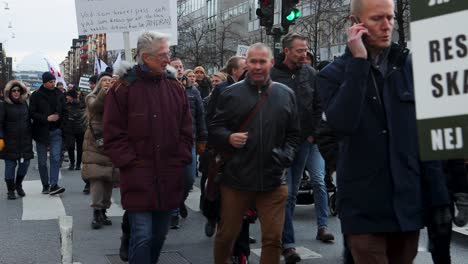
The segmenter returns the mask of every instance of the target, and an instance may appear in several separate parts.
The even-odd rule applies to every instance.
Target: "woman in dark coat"
[[[0,158],[5,160],[5,181],[7,185],[8,192],[7,199],[16,199],[15,189],[19,196],[24,197],[25,193],[22,187],[22,183],[28,171],[30,161],[33,157],[32,144],[32,137],[31,124],[27,102],[29,92],[25,85],[19,81],[13,80],[8,82],[4,90],[4,101],[0,103]]]

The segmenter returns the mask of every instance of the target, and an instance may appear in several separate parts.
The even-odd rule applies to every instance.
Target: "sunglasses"
[[[12,89],[11,91],[12,93],[17,92],[21,92],[20,89]]]

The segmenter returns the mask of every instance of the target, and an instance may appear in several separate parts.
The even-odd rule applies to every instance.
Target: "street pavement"
[[[99,230],[92,230],[90,226],[92,215],[92,210],[89,206],[89,196],[83,194],[82,189],[84,185],[81,179],[80,171],[67,171],[68,163],[64,163],[59,184],[67,189],[65,193],[55,197],[40,194],[41,188],[37,166],[37,160],[32,160],[25,184],[26,198],[14,200],[6,200],[6,184],[0,184],[0,264],[25,264],[29,263],[52,264],[61,263],[60,248],[60,234],[57,217],[63,215],[73,216],[73,261],[85,264],[95,264],[122,263],[117,260],[121,232],[120,227],[122,211],[120,204],[119,189],[114,189],[113,198],[114,203],[109,212],[110,218],[113,222],[113,226],[106,226]],[[212,263],[212,254],[213,238],[209,238],[204,235],[204,219],[198,209],[199,199],[199,190],[196,186],[191,193],[187,202],[189,209],[189,218],[181,220],[181,228],[177,230],[170,230],[164,248],[160,263],[176,264],[181,263],[206,264]],[[315,240],[316,230],[315,214],[313,205],[297,206],[295,218],[296,237],[298,248],[304,259],[301,263],[307,264],[312,263],[322,264],[329,263],[341,263],[342,242],[338,218],[334,217],[329,217],[329,230],[335,234],[336,239],[334,243],[326,244]],[[468,255],[468,236],[454,232],[452,247],[453,263],[467,263]],[[427,235],[423,230],[420,241],[420,251],[415,263],[420,264],[432,263],[430,255],[427,251]],[[251,264],[255,264],[259,262],[260,243],[252,244]],[[258,223],[251,226],[251,235],[260,241],[260,229]],[[3,175],[4,167],[4,162],[0,162],[0,170]]]

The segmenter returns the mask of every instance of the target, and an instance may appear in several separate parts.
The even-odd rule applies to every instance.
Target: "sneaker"
[[[282,254],[284,258],[286,264],[293,264],[301,261],[301,259],[300,255],[296,252],[295,248],[287,248],[289,249],[285,249]]]
[[[334,236],[326,230],[328,229],[324,227],[320,228],[319,227],[317,234],[316,239],[321,241],[324,242],[329,242],[333,240],[334,240]]]
[[[49,186],[43,186],[42,193],[43,194],[49,194]]]
[[[179,229],[179,216],[171,216],[170,223],[170,229]]]
[[[187,218],[188,214],[188,212],[185,204],[183,202],[179,209],[180,216],[183,218]]]
[[[62,193],[65,191],[65,188],[61,187],[57,185],[53,186],[52,186],[49,191],[50,196],[51,195],[54,195]]]

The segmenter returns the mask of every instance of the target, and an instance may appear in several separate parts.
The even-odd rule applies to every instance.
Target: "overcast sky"
[[[76,21],[75,4],[75,0],[0,0],[0,42],[3,42],[7,56],[13,57],[14,63],[13,68],[15,71],[24,70],[32,70],[47,71],[47,64],[43,58],[46,56],[58,63],[62,62],[66,57],[72,43],[72,39],[78,37]],[[5,2],[8,3],[9,10],[5,10]],[[10,20],[12,28],[8,28]],[[16,38],[11,38],[13,33]]]

